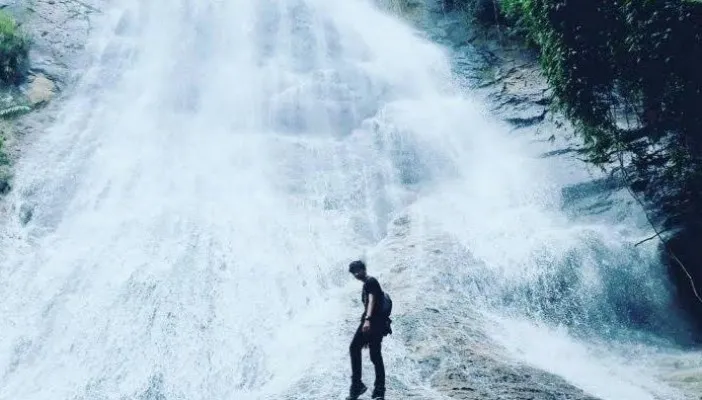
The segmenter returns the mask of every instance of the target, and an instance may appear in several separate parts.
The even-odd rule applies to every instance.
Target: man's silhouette
[[[349,271],[357,279],[363,282],[362,297],[364,308],[360,324],[350,344],[350,355],[352,370],[352,382],[347,400],[355,400],[368,389],[361,380],[361,361],[362,349],[368,345],[370,353],[370,358],[375,368],[375,377],[374,390],[372,394],[372,399],[383,400],[385,393],[385,373],[383,359],[381,353],[381,342],[387,330],[386,317],[381,314],[382,304],[384,300],[384,294],[378,281],[373,277],[367,275],[366,266],[362,261],[358,260],[349,264]]]

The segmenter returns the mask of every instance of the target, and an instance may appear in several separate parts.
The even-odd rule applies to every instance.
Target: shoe
[[[357,400],[359,396],[363,394],[367,391],[367,387],[362,383],[361,382],[360,386],[352,386],[350,389],[350,393],[348,397],[346,397],[346,400]]]
[[[378,389],[374,390],[372,396],[370,397],[374,400],[384,400],[384,390],[376,390]]]

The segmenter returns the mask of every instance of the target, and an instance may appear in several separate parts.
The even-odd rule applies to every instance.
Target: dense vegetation
[[[584,152],[593,163],[606,164],[627,157],[635,168],[632,172],[633,187],[659,199],[670,217],[668,225],[699,218],[702,189],[702,114],[699,109],[702,102],[702,77],[697,68],[702,65],[702,2],[659,0],[502,0],[501,5],[505,15],[540,49],[543,68],[555,94],[556,103],[575,124],[585,143]]]
[[[30,42],[27,36],[19,28],[15,20],[5,12],[0,9],[0,86],[4,97],[0,102],[0,118],[5,119],[26,110],[27,106],[15,104],[12,95],[4,95],[12,92],[25,76],[28,64],[28,54]],[[0,132],[0,194],[4,194],[10,190],[9,181],[10,177],[9,168],[9,160],[3,148],[4,138],[4,132]]]
[[[25,74],[28,62],[29,39],[25,34],[20,31],[15,20],[6,13],[0,10],[0,81],[6,85],[19,83]]]
[[[702,76],[695,68],[702,63],[702,3],[686,1],[578,0],[501,0],[502,10],[541,51],[541,59],[546,75],[554,89],[559,106],[576,123],[586,142],[591,160],[597,163],[606,163],[621,147],[643,157],[646,144],[658,142],[670,133],[671,159],[676,165],[675,175],[687,172],[680,158],[696,159],[702,149],[698,133],[702,127],[702,114],[697,112],[702,96]]]
[[[659,231],[675,230],[666,246],[688,266],[695,281],[702,282],[702,264],[697,244],[702,233],[702,0],[444,0],[448,7],[463,7],[476,22],[497,24],[508,31],[512,37],[522,39],[538,50],[543,70],[554,93],[554,103],[574,124],[583,141],[581,152],[589,161],[624,176],[628,184],[642,199],[646,199],[654,227]],[[690,287],[686,274],[675,272],[680,280]]]
[[[673,278],[679,282],[680,296],[690,301],[691,309],[702,319],[702,251],[698,244],[702,234],[702,62],[702,0],[444,0],[445,9],[462,8],[474,23],[498,26],[513,39],[521,40],[538,51],[541,65],[554,94],[553,103],[574,125],[582,140],[581,154],[589,161],[623,177],[635,196],[645,204],[654,229],[668,234],[664,243]]]

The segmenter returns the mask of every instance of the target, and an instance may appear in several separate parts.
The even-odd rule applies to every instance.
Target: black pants
[[[362,330],[362,323],[358,328],[350,344],[350,354],[352,370],[352,385],[357,386],[361,384],[361,378],[362,372],[361,363],[362,349],[367,344],[369,348],[371,362],[375,365],[375,393],[384,395],[385,389],[385,372],[383,360],[381,352],[381,343],[383,338],[382,327],[382,323],[377,323],[371,322],[371,327],[369,331],[365,333]]]

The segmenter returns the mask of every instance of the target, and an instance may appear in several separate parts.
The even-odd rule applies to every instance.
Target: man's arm
[[[370,330],[370,322],[369,318],[371,318],[371,315],[375,301],[375,295],[371,293],[369,293],[368,304],[366,312],[365,320],[362,328],[363,332],[366,332]]]
[[[375,305],[382,293],[381,287],[376,279],[371,277],[366,284],[369,295],[366,313],[366,321],[364,321],[363,328],[364,331],[368,331],[370,328],[370,323],[369,319],[374,316],[372,314],[375,308]]]
[[[373,293],[369,293],[368,306],[367,305],[366,315],[366,319],[370,319],[372,315],[371,316],[372,311],[374,308],[375,300],[375,296]]]

